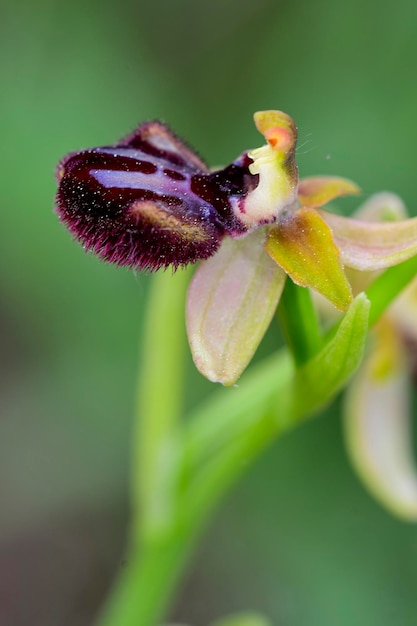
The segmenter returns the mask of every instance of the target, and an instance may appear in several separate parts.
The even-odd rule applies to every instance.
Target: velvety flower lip
[[[225,235],[240,237],[248,230],[236,215],[233,206],[258,184],[258,176],[249,172],[250,160],[246,153],[222,170],[211,172],[197,154],[160,122],[143,123],[132,135],[113,146],[90,149],[68,155],[58,166],[57,175],[59,186],[56,201],[56,210],[60,218],[70,231],[84,246],[106,261],[139,269],[154,270],[171,265],[175,268],[214,255]]]

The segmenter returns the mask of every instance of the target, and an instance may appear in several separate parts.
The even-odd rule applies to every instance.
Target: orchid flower
[[[229,385],[234,384],[251,359],[276,310],[287,275],[296,284],[314,289],[328,299],[337,309],[345,311],[352,300],[352,291],[344,270],[345,266],[364,271],[384,269],[417,254],[417,220],[405,220],[392,224],[365,222],[333,215],[319,208],[339,196],[359,193],[359,188],[351,181],[337,177],[312,177],[299,181],[295,157],[297,130],[292,118],[280,111],[265,111],[254,114],[256,127],[267,141],[265,145],[243,154],[223,169],[211,171],[201,158],[160,122],[145,122],[131,135],[114,145],[70,154],[60,163],[57,173],[59,184],[56,206],[60,218],[85,248],[106,261],[139,269],[155,270],[170,266],[174,268],[201,261],[190,284],[187,303],[187,328],[190,347],[197,367],[207,379]]]
[[[417,343],[417,279],[415,279],[395,301],[372,331],[368,353],[347,389],[345,407],[345,433],[348,452],[353,464],[362,480],[379,501],[397,516],[409,521],[417,521],[417,469],[413,459],[412,448],[410,393],[410,384],[415,364],[415,350]],[[400,199],[393,194],[376,194],[358,211],[356,218],[360,220],[391,222],[406,219],[406,210]],[[354,277],[353,285],[359,277]],[[361,280],[363,286],[364,275]]]
[[[242,239],[225,239],[216,255],[199,264],[189,288],[187,308],[188,337],[196,366],[208,379],[228,385],[235,383],[255,352],[277,308],[287,275],[298,285],[312,288],[325,297],[339,310],[345,310],[352,299],[351,287],[344,271],[344,266],[367,273],[398,264],[417,253],[417,219],[405,220],[394,223],[378,223],[346,218],[324,211],[321,207],[335,198],[349,194],[358,194],[360,190],[352,181],[337,177],[312,177],[296,182],[293,160],[296,135],[290,118],[279,112],[270,111],[255,114],[255,123],[267,140],[268,144],[247,154],[253,163],[248,168],[259,175],[259,186],[247,194],[244,206],[263,207],[271,226],[261,226]]]

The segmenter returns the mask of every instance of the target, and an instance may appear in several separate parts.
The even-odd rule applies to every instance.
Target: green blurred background
[[[298,159],[301,175],[325,173],[349,176],[362,186],[365,196],[386,188],[402,195],[411,211],[415,211],[415,167],[417,138],[417,9],[413,0],[398,0],[393,4],[359,0],[235,0],[71,1],[2,1],[0,25],[1,107],[0,318],[0,625],[5,626],[88,626],[122,560],[127,518],[129,452],[139,335],[150,277],[104,265],[73,243],[52,212],[56,161],[69,151],[114,142],[145,119],[163,118],[213,165],[227,163],[243,150],[262,143],[252,123],[253,110],[279,107],[294,116],[299,128]],[[247,475],[218,514],[183,586],[172,617],[199,626],[227,612],[243,609],[261,610],[282,626],[416,625],[417,528],[396,521],[377,506],[357,482],[346,459],[340,426],[340,404],[279,441]],[[190,366],[188,406],[212,389]],[[260,350],[265,353],[274,347],[278,334],[272,330]],[[341,206],[348,211],[356,205],[348,201]]]

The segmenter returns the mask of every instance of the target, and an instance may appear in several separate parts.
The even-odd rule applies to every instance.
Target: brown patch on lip
[[[161,230],[168,230],[179,235],[182,239],[190,241],[198,241],[202,242],[208,240],[208,234],[198,224],[188,222],[167,212],[166,210],[160,207],[154,202],[146,200],[138,200],[133,203],[129,209],[129,213],[137,218],[146,222],[150,225]]]

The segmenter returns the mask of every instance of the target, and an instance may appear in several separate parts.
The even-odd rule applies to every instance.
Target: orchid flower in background
[[[411,392],[410,385],[416,363],[417,333],[417,277],[394,302],[372,330],[367,354],[346,391],[344,412],[346,442],[349,455],[358,474],[375,497],[394,514],[406,520],[417,521],[417,470],[413,457],[411,423]],[[360,208],[356,214],[355,219],[387,223],[406,219],[407,213],[402,201],[395,194],[381,193],[374,196]],[[355,274],[352,278],[353,285],[362,289],[375,276]]]

